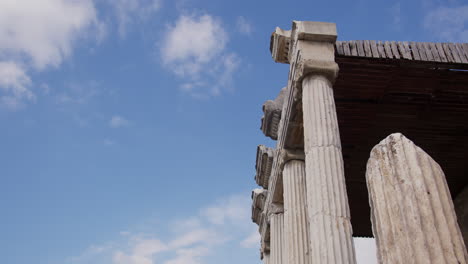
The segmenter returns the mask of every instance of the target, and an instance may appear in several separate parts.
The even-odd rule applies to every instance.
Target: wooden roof
[[[366,164],[372,147],[391,133],[401,132],[423,149],[437,161],[445,172],[451,193],[454,198],[468,183],[468,44],[396,42],[356,41],[342,41],[336,43],[336,60],[341,70],[334,86],[334,91],[344,159],[347,188],[351,210],[353,228],[355,236],[372,236],[366,184],[365,179]]]
[[[360,40],[356,41],[337,41],[335,45],[335,49],[338,56],[348,56],[366,58],[396,59],[431,62],[452,63],[468,63],[468,43],[439,43],[417,42],[374,41],[372,40]]]

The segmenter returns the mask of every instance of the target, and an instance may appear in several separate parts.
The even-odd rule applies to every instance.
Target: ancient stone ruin
[[[376,237],[378,262],[388,264],[467,263],[468,256],[465,244],[468,238],[468,104],[468,44],[379,41],[337,41],[337,29],[334,23],[294,21],[291,30],[276,29],[272,34],[270,48],[274,62],[290,64],[287,86],[280,90],[277,99],[266,101],[263,107],[264,116],[261,121],[261,129],[266,136],[276,140],[276,149],[258,145],[255,182],[262,188],[253,190],[252,220],[258,225],[261,237],[260,256],[264,263],[277,264],[356,264],[353,236]]]

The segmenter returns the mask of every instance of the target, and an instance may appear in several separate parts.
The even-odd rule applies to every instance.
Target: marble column
[[[290,160],[284,165],[283,176],[284,200],[284,219],[285,241],[285,249],[288,253],[286,263],[291,264],[310,264],[309,245],[309,232],[306,206],[305,165],[304,161],[298,160]]]
[[[270,264],[270,255],[269,253],[265,253],[263,256],[263,263],[266,264]]]
[[[440,167],[430,156],[401,134],[397,133],[389,136],[372,149],[367,166],[366,177],[370,200],[372,227],[377,245],[379,263],[390,264],[466,264],[468,258],[462,235],[458,225],[453,203],[443,171]]]
[[[284,213],[279,213],[277,214],[271,214],[270,216],[271,244],[271,248],[270,252],[271,256],[270,261],[271,264],[288,264],[285,260],[284,239]]]
[[[356,264],[352,233],[352,229],[345,180],[340,138],[332,86],[330,80],[321,74],[309,74],[302,79],[302,95],[304,126],[304,148],[305,152],[308,214],[310,226],[311,255],[312,263],[317,264],[325,263],[342,264]]]

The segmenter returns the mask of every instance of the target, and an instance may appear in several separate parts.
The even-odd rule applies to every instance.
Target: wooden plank
[[[384,43],[384,47],[387,57],[387,58],[392,59],[393,57],[393,56],[391,48],[390,43],[389,41],[385,41]]]
[[[418,42],[416,43],[418,48],[418,49],[421,59],[421,61],[427,61],[428,59],[426,53],[426,51],[422,42]]]
[[[343,50],[342,41],[336,41],[335,45],[336,53],[339,55],[345,55]]]
[[[402,55],[404,59],[412,60],[411,51],[410,53],[409,47],[407,42],[398,42],[397,44]]]
[[[429,43],[425,42],[421,43],[423,44],[424,49],[426,53],[427,59],[429,61],[434,61],[434,59],[431,51],[429,45]]]
[[[346,42],[342,42],[343,51],[346,56],[351,56],[350,47],[349,49],[349,44],[346,40]]]
[[[364,40],[364,49],[366,56],[367,57],[371,58],[372,57],[372,53],[369,40]]]
[[[421,60],[417,46],[415,42],[411,42],[410,45],[410,47],[414,60],[419,60],[417,61]]]
[[[356,41],[351,41],[349,42],[350,46],[351,55],[354,56],[358,56],[358,52],[357,48]]]
[[[468,58],[468,43],[462,43],[464,44],[460,44],[463,46],[464,52],[467,58]]]
[[[441,62],[441,58],[440,58],[439,54],[435,45],[435,43],[431,43],[433,42],[429,43],[428,43],[433,56],[434,60],[438,62]]]
[[[391,41],[393,42],[390,42],[390,44],[392,51],[393,55],[396,59],[400,59],[400,55],[398,50],[397,45],[395,41]]]
[[[457,49],[460,56],[461,61],[464,63],[468,63],[468,58],[465,53],[463,47],[461,43],[456,43],[455,45]]]
[[[442,62],[448,62],[448,61],[443,48],[441,43],[435,43],[435,45],[436,47]]]
[[[449,43],[442,43],[442,46],[443,48],[448,61],[449,62],[455,63],[455,60],[448,46]]]
[[[376,41],[372,40],[370,42],[371,52],[372,50],[372,55],[374,58],[378,58],[380,57],[379,54],[379,50],[378,52]]]
[[[356,43],[359,57],[360,56],[365,57],[364,45],[363,41],[359,41],[360,40],[356,41]]]
[[[451,51],[453,56],[455,60],[455,62],[459,63],[463,63],[462,62],[460,58],[457,50],[454,44],[453,43],[449,43],[448,48],[449,46],[450,51]]]
[[[377,47],[379,54],[380,58],[385,58],[387,57],[385,53],[384,44],[383,45],[382,41],[378,41],[377,46]]]

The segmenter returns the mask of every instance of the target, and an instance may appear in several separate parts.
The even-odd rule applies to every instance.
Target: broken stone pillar
[[[294,22],[291,37],[294,44],[293,58],[297,58],[295,62],[295,74],[294,79],[302,89],[303,120],[304,128],[304,144],[307,192],[308,216],[310,225],[311,257],[312,263],[355,264],[356,260],[352,235],[352,229],[345,180],[340,138],[332,85],[338,73],[338,66],[334,60],[334,44],[336,40],[336,25],[332,23],[312,22]]]
[[[305,165],[303,160],[289,160],[284,166],[283,172],[284,198],[284,219],[285,241],[285,249],[288,253],[286,263],[291,264],[310,264],[309,245],[309,232],[307,214],[305,175]]]
[[[468,187],[465,187],[462,192],[458,194],[454,202],[455,206],[455,209],[458,221],[462,235],[464,239],[465,246],[467,246],[468,244]]]
[[[271,237],[270,248],[271,246],[270,252],[271,256],[270,261],[271,264],[288,264],[285,260],[284,239],[284,213],[279,213],[275,214],[270,214],[270,223]]]
[[[441,168],[430,156],[401,134],[397,133],[389,136],[373,148],[367,166],[366,177],[370,200],[372,227],[377,245],[379,263],[392,264],[396,263],[409,264],[428,264],[435,263],[440,264],[467,263],[467,253],[457,221],[452,200],[444,174]]]

